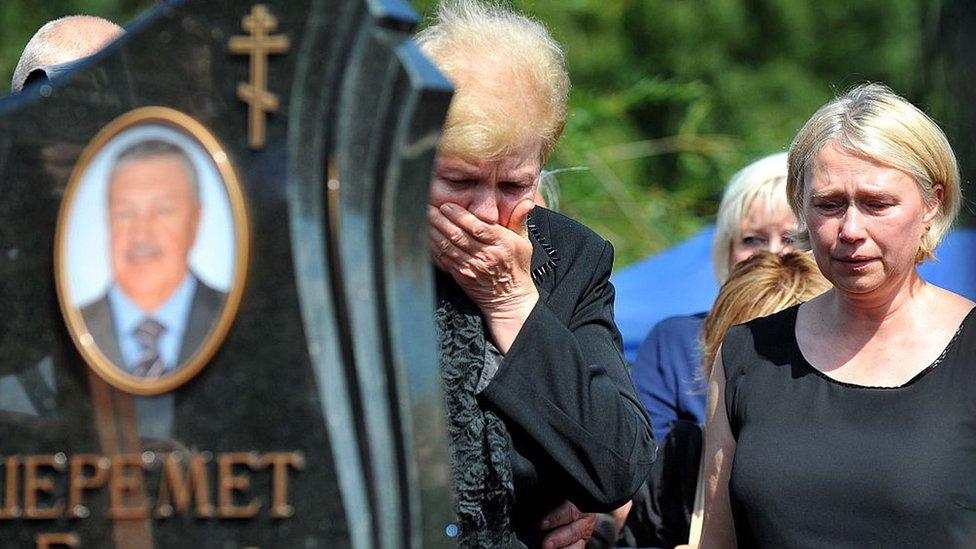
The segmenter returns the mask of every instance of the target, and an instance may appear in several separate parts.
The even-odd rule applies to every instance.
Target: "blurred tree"
[[[921,0],[822,0],[813,3],[796,0],[565,0],[558,2],[515,0],[513,5],[545,22],[565,48],[574,86],[567,129],[549,167],[585,166],[587,170],[561,174],[562,210],[592,227],[616,244],[618,267],[679,241],[713,220],[724,183],[734,172],[755,158],[787,148],[793,135],[816,108],[851,85],[865,81],[883,81],[915,101],[922,86],[920,69],[925,2]],[[420,11],[429,12],[435,1],[416,1]]]
[[[922,63],[923,36],[940,4],[918,0],[821,0],[817,2],[789,0],[511,0],[517,8],[545,22],[565,48],[574,86],[567,129],[550,163],[550,169],[585,168],[560,173],[563,211],[596,229],[616,245],[618,267],[674,244],[713,220],[718,198],[729,176],[754,158],[787,148],[794,133],[819,105],[856,82],[883,81],[912,100],[944,105],[943,95],[929,89]],[[123,24],[152,5],[152,0],[3,0],[0,4],[4,33],[0,34],[0,75],[7,83],[22,47],[41,23],[73,12],[99,15]],[[414,0],[421,14],[430,14],[436,0]]]
[[[976,34],[972,33],[976,22],[976,4],[969,1],[943,0],[933,3],[928,14],[925,39],[926,65],[928,80],[923,90],[932,114],[945,130],[959,161],[963,187],[963,202],[960,214],[960,222],[965,225],[976,226],[976,203],[973,199],[976,195],[976,137],[972,129],[976,126],[976,113],[967,101],[972,93],[971,84],[976,76]]]

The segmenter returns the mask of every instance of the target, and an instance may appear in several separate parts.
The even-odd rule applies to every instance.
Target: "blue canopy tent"
[[[618,271],[611,278],[616,289],[615,318],[622,335],[626,359],[632,362],[642,341],[657,322],[671,316],[690,314],[708,310],[717,295],[718,288],[711,265],[710,249],[715,227],[709,227],[681,243],[660,253]],[[967,228],[951,231],[937,250],[938,261],[925,263],[920,269],[922,276],[931,283],[976,300],[976,229]]]

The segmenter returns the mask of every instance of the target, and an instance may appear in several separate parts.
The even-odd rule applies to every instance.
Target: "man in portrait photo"
[[[204,284],[189,268],[188,258],[196,240],[202,212],[197,172],[191,159],[181,147],[163,140],[149,139],[127,147],[117,156],[109,171],[107,198],[112,281],[106,294],[81,309],[83,319],[97,346],[113,363],[133,376],[149,379],[172,373],[182,366],[200,346],[217,321],[227,295]]]

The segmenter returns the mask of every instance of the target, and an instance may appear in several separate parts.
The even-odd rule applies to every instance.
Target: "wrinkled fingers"
[[[474,238],[484,244],[493,244],[499,239],[499,226],[490,224],[482,221],[473,214],[465,209],[450,203],[445,203],[440,206],[439,210],[448,220]]]
[[[435,228],[430,226],[429,233],[430,247],[435,263],[445,271],[476,281],[484,271],[483,262],[457,246]]]
[[[458,226],[445,216],[436,208],[428,206],[428,217],[431,226],[457,247],[472,254],[485,245],[476,240],[463,229]]]

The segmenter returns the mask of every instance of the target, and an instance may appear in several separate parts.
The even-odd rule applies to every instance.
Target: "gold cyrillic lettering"
[[[19,518],[20,514],[19,500],[18,497],[19,477],[18,472],[20,463],[16,456],[8,456],[5,461],[5,501],[3,506],[0,510],[0,520]]]
[[[35,539],[37,549],[50,549],[54,547],[67,547],[76,549],[80,547],[80,540],[77,534],[73,533],[48,533],[44,534],[38,534]]]
[[[107,458],[91,454],[83,454],[70,457],[70,486],[68,515],[72,518],[85,518],[89,515],[84,507],[84,490],[97,488],[103,486],[107,480],[109,469]],[[93,468],[94,472],[90,477],[85,474],[85,467]]]
[[[146,500],[144,488],[144,473],[142,456],[138,454],[124,454],[111,458],[111,477],[109,481],[110,508],[109,513],[110,518],[117,519],[143,519],[149,517],[149,507]]]
[[[272,469],[272,505],[269,513],[272,518],[288,518],[294,514],[294,509],[288,502],[288,466],[300,471],[305,466],[304,458],[300,452],[274,452],[265,454],[262,460],[262,468],[270,465]]]
[[[259,461],[254,453],[228,453],[219,455],[218,462],[219,488],[218,499],[219,508],[218,512],[221,518],[252,518],[258,513],[260,506],[256,499],[252,499],[246,506],[239,506],[234,504],[234,492],[240,492],[243,496],[250,486],[250,478],[246,473],[234,474],[234,465],[246,465],[252,472],[258,469]]]
[[[52,478],[38,476],[38,468],[46,466],[52,468],[56,471],[63,472],[65,468],[65,458],[61,455],[33,455],[25,458],[25,466],[24,499],[25,504],[24,517],[31,519],[53,519],[59,517],[62,513],[64,502],[58,499],[52,507],[44,509],[38,507],[38,492],[54,492],[54,483]]]
[[[176,513],[180,513],[189,508],[191,497],[196,497],[196,517],[201,518],[209,518],[214,516],[214,509],[210,502],[210,487],[206,467],[206,460],[202,455],[194,453],[190,455],[186,477],[183,473],[182,461],[174,454],[167,455],[162,461],[162,469],[158,499],[155,516],[159,518],[169,517]]]

